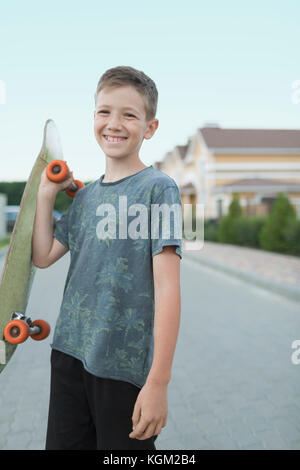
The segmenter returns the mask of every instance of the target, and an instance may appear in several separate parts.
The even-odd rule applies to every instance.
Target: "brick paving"
[[[168,389],[168,420],[156,442],[157,450],[252,449],[300,449],[300,423],[299,386],[300,366],[291,362],[291,343],[300,337],[299,303],[260,289],[253,285],[203,265],[194,257],[183,255],[181,274],[182,301],[180,330],[174,360],[171,379]],[[49,392],[50,350],[52,335],[43,342],[28,341],[18,348],[10,363],[0,376],[0,449],[44,449]],[[68,254],[51,267],[37,272],[28,308],[31,318],[42,317],[49,321],[53,329],[59,309],[68,265]],[[206,243],[204,253],[223,263],[240,263],[241,251],[229,246],[224,247]],[[251,260],[252,249],[243,249],[243,266],[263,266],[261,259]],[[293,279],[299,274],[294,271],[290,274]],[[269,273],[271,268],[265,267],[265,273]],[[0,259],[0,269],[4,259]],[[293,269],[298,269],[295,262]]]
[[[205,241],[202,250],[196,253],[190,252],[194,256],[199,257],[199,260],[205,259],[238,269],[245,272],[255,274],[269,280],[300,288],[300,257],[293,256],[270,252],[257,249],[226,244]]]

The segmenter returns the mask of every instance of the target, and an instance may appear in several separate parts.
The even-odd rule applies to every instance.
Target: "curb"
[[[300,288],[295,287],[291,285],[286,284],[282,284],[278,282],[267,279],[259,275],[244,271],[239,269],[235,267],[229,266],[210,260],[206,258],[202,258],[188,254],[184,251],[184,257],[195,260],[199,263],[225,273],[231,275],[236,278],[244,280],[259,287],[264,288],[268,290],[283,296],[293,301],[300,302]]]

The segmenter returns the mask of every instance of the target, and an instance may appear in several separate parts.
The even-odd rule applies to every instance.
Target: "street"
[[[300,339],[300,304],[250,284],[187,258],[183,254],[181,269],[181,323],[168,392],[168,420],[156,442],[156,450],[175,449],[300,449],[300,405],[299,401],[300,365],[293,364],[291,360],[293,340]],[[10,362],[0,376],[0,449],[44,449],[48,408],[50,373],[50,345],[61,301],[69,260],[69,253],[48,269],[37,270],[26,315],[33,319],[42,318],[48,321],[53,329],[46,341],[36,342],[29,339],[19,346]],[[3,256],[0,260],[1,270],[4,260]]]

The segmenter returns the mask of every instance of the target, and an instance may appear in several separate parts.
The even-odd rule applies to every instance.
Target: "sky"
[[[105,172],[105,156],[95,139],[93,128],[94,94],[100,76],[109,68],[119,65],[129,65],[149,75],[156,84],[159,93],[157,115],[159,126],[151,140],[144,140],[139,156],[146,166],[163,159],[165,154],[177,145],[184,145],[197,129],[210,122],[214,122],[224,128],[265,128],[300,129],[300,84],[299,55],[300,29],[299,24],[300,0],[270,1],[200,0],[143,2],[135,0],[107,2],[96,0],[54,0],[50,2],[14,0],[0,1],[0,181],[26,180],[41,148],[44,124],[48,118],[54,119],[59,131],[64,155],[76,179],[95,180]]]

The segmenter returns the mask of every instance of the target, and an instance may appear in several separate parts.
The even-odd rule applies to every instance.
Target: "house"
[[[186,145],[177,146],[171,151],[167,153],[161,162],[156,162],[154,166],[172,177],[179,187],[183,204],[204,204],[204,219],[218,219],[227,214],[228,209],[233,193],[238,193],[244,215],[265,215],[269,214],[278,193],[285,192],[300,218],[300,130],[282,129],[242,129],[222,128],[217,124],[212,123],[198,129],[194,135],[189,138]]]

